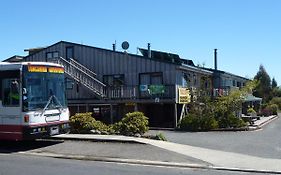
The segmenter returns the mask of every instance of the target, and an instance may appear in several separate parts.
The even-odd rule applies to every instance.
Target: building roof
[[[201,68],[203,69],[211,71],[214,73],[218,72],[216,73],[226,74],[232,76],[233,76],[246,80],[250,80],[250,79],[237,75],[235,75],[235,74],[220,70],[216,70],[211,68]]]
[[[195,66],[192,60],[188,59],[183,59],[177,54],[159,51],[153,50],[151,50],[151,58],[156,61],[169,63],[172,64],[176,64],[189,67],[193,67],[197,68],[201,70],[204,70],[209,73],[209,72],[226,74],[240,78],[245,80],[249,80],[249,79],[227,72],[224,71],[201,67]],[[60,43],[65,43],[69,44],[97,49],[109,52],[113,52],[119,54],[124,54],[124,52],[108,49],[100,48],[92,46],[81,44],[65,41],[59,41],[47,47],[40,47],[36,48],[26,49],[24,50],[29,52],[29,55],[28,55],[24,57],[18,56],[22,58],[28,57],[36,53],[49,48]],[[133,54],[127,53],[126,54],[137,57],[147,59],[148,57],[148,49],[140,48],[139,49],[142,55]],[[6,59],[9,60],[17,60],[17,58],[16,58],[10,57],[12,58]]]
[[[22,62],[24,57],[25,56],[14,55],[16,56],[13,56],[9,58],[2,61],[3,62]]]
[[[256,101],[262,101],[262,98],[256,97],[251,94],[249,94],[245,97],[244,102],[250,102],[253,101],[251,102]]]
[[[159,51],[151,50],[151,58],[153,59],[165,61],[179,64],[186,64],[191,66],[195,66],[192,60],[188,60],[180,58],[178,54],[171,53]],[[148,49],[139,48],[139,49],[141,53],[144,57],[148,57]]]

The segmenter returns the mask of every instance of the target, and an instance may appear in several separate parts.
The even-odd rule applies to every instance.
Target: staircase
[[[97,75],[86,67],[79,63],[73,59],[67,59],[67,60],[61,57],[59,57],[55,62],[64,66],[65,73],[69,76],[73,78],[75,81],[79,82],[83,85],[88,89],[93,92],[96,96],[100,98],[104,98],[105,96],[105,91],[104,93],[105,87],[106,85],[102,83],[102,82],[95,78],[96,76]]]

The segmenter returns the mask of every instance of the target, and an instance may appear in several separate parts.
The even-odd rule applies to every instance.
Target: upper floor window
[[[49,59],[53,58],[52,53],[53,52],[49,52],[47,53],[46,54],[46,58]]]
[[[59,52],[57,51],[53,51],[55,52],[47,52],[46,54],[46,58],[49,59],[58,58],[59,56]]]
[[[118,74],[114,75],[104,75],[103,77],[103,81],[107,86],[114,87],[119,87],[124,85],[125,84],[124,81],[124,75],[122,74]]]
[[[66,47],[66,59],[70,59],[70,58],[74,59],[74,47],[72,46],[70,47]]]
[[[193,74],[193,85],[196,86],[197,86],[198,81],[197,80],[197,75],[195,74]]]
[[[139,75],[140,85],[159,85],[163,84],[163,74],[160,72],[157,72],[153,73],[142,73]]]
[[[59,57],[59,53],[56,51],[57,52],[53,52],[53,58],[58,58]]]
[[[241,87],[241,82],[237,82],[237,87]]]
[[[190,78],[190,74],[188,73],[183,73],[182,80],[182,85],[183,87],[187,87],[190,86],[190,82],[191,82]]]

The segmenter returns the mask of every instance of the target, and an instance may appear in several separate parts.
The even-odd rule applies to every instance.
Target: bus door
[[[3,77],[2,75],[1,80],[1,91],[0,112],[0,136],[1,138],[10,137],[20,137],[22,129],[21,125],[22,123],[21,111],[20,102],[20,81],[18,77]]]

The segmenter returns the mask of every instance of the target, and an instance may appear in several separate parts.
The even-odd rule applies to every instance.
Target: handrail
[[[104,87],[106,87],[106,85],[104,84],[96,78],[95,79],[96,74],[78,62],[72,59],[70,61],[60,56],[58,60],[57,58],[57,62],[65,67],[65,73],[72,77],[74,79],[79,82],[86,87],[92,91],[96,94],[102,97],[104,97],[105,96],[104,91]]]
[[[90,75],[88,75],[90,74],[86,72],[80,68],[75,65],[72,65],[74,67],[80,71],[81,72],[85,74],[86,75],[100,84],[105,87],[106,85],[94,77]],[[71,63],[71,62],[68,61],[62,57],[59,58],[61,59],[67,63],[71,65]],[[88,68],[85,69],[90,70]],[[80,66],[83,67],[85,66]],[[92,70],[91,72],[93,73]]]
[[[76,67],[81,67],[84,71],[85,69],[87,73],[88,71],[88,74],[93,74],[91,75],[96,76],[98,75],[83,65],[78,62],[74,59],[73,58],[69,58],[70,62],[70,63],[74,63]]]

